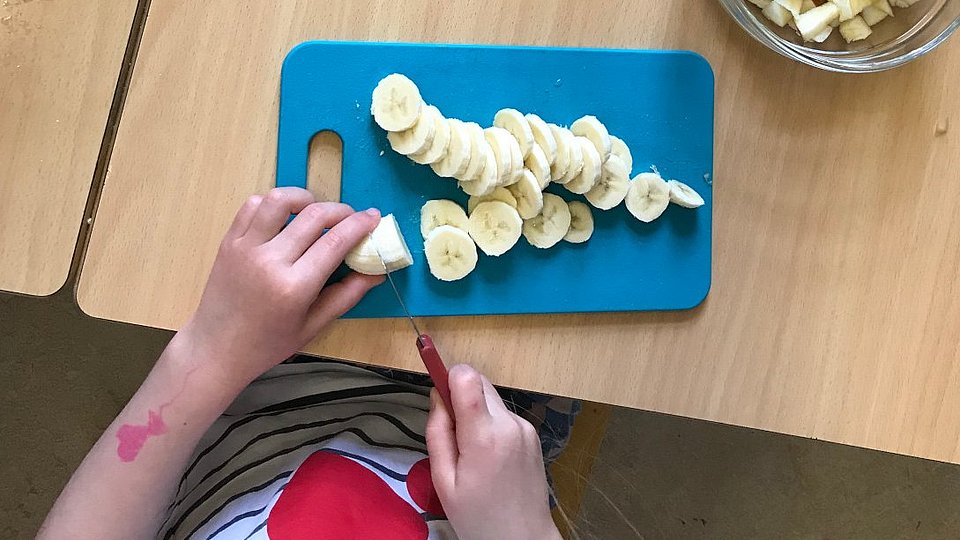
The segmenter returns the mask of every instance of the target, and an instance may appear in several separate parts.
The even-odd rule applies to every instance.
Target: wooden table
[[[279,69],[284,55],[293,45],[308,39],[366,40],[692,49],[708,57],[717,75],[714,282],[707,303],[689,312],[429,319],[421,322],[436,338],[447,359],[474,363],[502,384],[960,463],[960,73],[960,37],[923,59],[895,72],[859,77],[833,75],[793,64],[751,41],[713,1],[596,2],[559,0],[526,4],[512,1],[390,2],[357,1],[264,3],[223,1],[195,3],[153,0],[78,293],[81,309],[94,316],[172,329],[183,323],[197,303],[219,239],[246,195],[267,190],[274,180]],[[309,352],[410,369],[422,369],[404,320],[341,321],[308,347]]]
[[[62,0],[57,2],[30,0],[4,0],[0,6],[0,289],[34,295],[48,295],[59,289],[67,279],[93,176],[136,5],[136,0]]]

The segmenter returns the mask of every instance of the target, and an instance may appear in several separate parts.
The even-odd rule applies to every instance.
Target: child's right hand
[[[328,284],[327,280],[342,262],[346,253],[372,232],[379,222],[379,212],[374,209],[359,213],[343,203],[317,202],[309,192],[299,188],[274,188],[266,196],[251,196],[239,211],[222,242],[197,311],[175,338],[189,343],[195,356],[209,359],[203,367],[216,379],[237,392],[261,374],[302,348],[327,324],[349,310],[373,287],[383,282],[383,276],[369,276],[351,272],[338,283]],[[287,223],[290,214],[298,214],[292,222]]]
[[[458,365],[449,369],[449,383],[455,423],[434,390],[431,396],[431,406],[426,433],[433,482],[447,517],[461,540],[542,539],[557,539],[561,537],[551,517],[548,505],[548,492],[539,438],[533,426],[508,410],[488,379],[469,366]]]

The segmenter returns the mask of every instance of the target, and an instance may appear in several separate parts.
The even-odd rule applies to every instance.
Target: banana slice
[[[511,152],[511,169],[509,178],[505,186],[511,185],[519,181],[522,175],[524,168],[524,158],[519,145],[515,138],[511,137],[511,140],[509,144]]]
[[[529,219],[534,217],[542,211],[543,203],[543,195],[539,184],[534,174],[529,169],[524,169],[521,180],[507,188],[516,200],[515,207],[522,219]]]
[[[657,173],[640,173],[633,179],[625,199],[627,209],[638,219],[643,222],[648,223],[660,217],[667,207],[670,200],[669,194],[670,190],[665,181]]]
[[[388,132],[387,137],[394,151],[407,156],[424,151],[433,143],[437,124],[436,119],[442,116],[436,107],[427,104],[422,111],[420,117],[412,127],[406,130],[398,132]]]
[[[484,253],[491,256],[500,256],[514,246],[520,237],[523,223],[516,209],[506,203],[498,201],[486,201],[478,204],[470,214],[469,221],[469,234]]]
[[[580,174],[563,186],[573,193],[580,194],[586,193],[594,187],[600,179],[602,163],[600,155],[591,141],[578,135],[575,139],[576,143],[580,145],[583,165]]]
[[[571,215],[568,204],[560,197],[549,193],[543,193],[543,208],[540,214],[523,222],[522,232],[528,243],[535,247],[543,249],[550,248],[559,242],[569,231],[571,220]]]
[[[571,125],[570,130],[574,135],[585,137],[591,141],[604,162],[610,156],[612,143],[607,128],[594,116],[588,115],[580,118]]]
[[[466,170],[462,175],[455,177],[461,180],[474,180],[481,174],[485,166],[487,159],[485,152],[489,150],[489,145],[486,141],[483,129],[479,124],[472,122],[463,124],[470,138],[471,157]]]
[[[624,141],[618,137],[612,135],[610,136],[611,142],[611,154],[620,158],[620,159],[626,167],[628,176],[632,170],[633,162],[631,151]]]
[[[496,162],[497,186],[505,186],[513,178],[513,167],[512,162],[513,154],[511,150],[511,141],[515,141],[510,133],[501,128],[495,127],[491,127],[484,129],[485,137],[490,147],[493,151],[493,155]]]
[[[429,147],[420,152],[412,154],[408,157],[415,162],[422,165],[430,165],[440,160],[447,154],[451,137],[451,130],[449,122],[441,114],[437,114],[434,120],[435,124],[434,137]]]
[[[388,132],[397,132],[406,130],[414,126],[421,114],[421,110],[424,105],[418,87],[408,78],[401,74],[394,73],[380,80],[372,94],[371,113],[379,126]]]
[[[472,155],[472,148],[470,135],[464,123],[457,119],[448,119],[449,141],[446,152],[440,159],[431,163],[431,168],[438,176],[451,178],[466,174]]]
[[[382,217],[379,224],[372,233],[345,256],[344,261],[347,266],[357,272],[370,275],[381,275],[386,273],[385,266],[391,272],[413,265],[413,258],[405,242],[395,218],[391,213]]]
[[[549,163],[542,149],[539,144],[535,143],[532,147],[530,153],[524,163],[525,167],[533,174],[536,179],[541,190],[545,189],[551,180],[551,176]]]
[[[497,186],[497,166],[493,151],[485,139],[481,142],[480,151],[480,156],[484,161],[479,173],[475,178],[460,180],[459,186],[466,194],[474,196],[482,196],[491,193]]]
[[[504,129],[511,133],[518,143],[522,156],[520,160],[521,162],[527,157],[534,142],[534,136],[530,124],[523,114],[515,109],[507,108],[497,112],[494,118],[493,125]]]
[[[557,151],[557,144],[550,126],[536,114],[527,114],[526,118],[530,127],[536,144],[540,146],[547,160],[548,167],[553,164]]]
[[[565,176],[570,165],[570,152],[568,148],[570,139],[568,139],[564,136],[562,128],[554,124],[549,124],[549,127],[556,143],[555,159],[551,163],[551,177],[552,181],[557,182]]]
[[[624,199],[630,186],[629,179],[629,170],[622,160],[614,151],[603,165],[599,182],[585,194],[586,199],[595,207],[602,210],[608,210],[620,204]]]
[[[437,227],[444,225],[450,225],[466,231],[468,226],[468,218],[462,207],[453,201],[439,199],[427,201],[421,208],[421,216],[420,227],[422,236],[425,240],[430,232]]]
[[[576,141],[576,137],[568,129],[562,129],[561,132],[566,141],[570,157],[569,166],[565,175],[560,179],[555,182],[562,185],[569,183],[579,175],[583,168],[583,147]]]
[[[589,206],[579,201],[570,201],[568,206],[571,217],[571,222],[568,232],[564,235],[563,240],[572,243],[584,243],[591,237],[594,229],[594,221]]]
[[[666,181],[669,189],[669,200],[675,204],[685,208],[697,208],[701,206],[705,203],[704,199],[693,189],[687,185],[676,180]]]
[[[517,200],[508,188],[500,187],[496,187],[491,193],[481,196],[471,196],[468,200],[467,213],[472,214],[477,205],[483,202],[496,201],[504,202],[514,208],[517,208]]]
[[[431,231],[425,241],[424,251],[430,272],[438,279],[445,281],[453,281],[461,279],[474,270],[478,260],[476,245],[467,232],[449,225],[441,225]]]

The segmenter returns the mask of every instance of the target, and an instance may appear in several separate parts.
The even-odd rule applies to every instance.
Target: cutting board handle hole
[[[309,144],[307,170],[307,188],[319,200],[340,201],[343,146],[342,138],[335,132],[327,130],[319,132],[312,137]]]

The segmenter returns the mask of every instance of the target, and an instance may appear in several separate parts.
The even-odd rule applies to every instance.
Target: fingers
[[[291,187],[273,188],[263,199],[251,221],[249,227],[243,237],[259,244],[263,244],[275,237],[285,225],[291,214],[298,213],[311,203],[315,202],[314,196],[304,189]]]
[[[508,410],[499,394],[487,377],[481,374],[480,376],[483,384],[484,395],[487,407],[493,416],[502,415],[508,415],[512,413]]]
[[[430,397],[431,405],[426,427],[426,441],[428,453],[430,460],[431,475],[434,483],[440,493],[446,493],[452,490],[456,479],[456,468],[459,457],[454,423],[436,390],[432,388]]]
[[[293,266],[294,271],[300,273],[307,279],[319,284],[324,283],[338,266],[342,263],[346,254],[370,234],[379,223],[380,215],[376,209],[369,210],[352,214],[338,223],[312,244]]]
[[[316,335],[322,327],[341,316],[355,306],[366,294],[371,289],[383,283],[385,276],[374,276],[351,272],[342,280],[324,287],[309,312],[306,327],[310,337]]]
[[[293,220],[272,239],[268,243],[282,252],[290,262],[297,260],[311,245],[319,239],[325,230],[333,227],[347,217],[354,213],[353,209],[346,204],[330,202],[315,202],[302,209]]]
[[[247,199],[238,211],[232,223],[225,236],[233,239],[241,237],[247,230],[263,199],[261,195],[253,195]]]
[[[458,447],[461,451],[487,438],[492,419],[484,393],[483,382],[480,374],[469,365],[459,364],[449,369],[448,378],[454,415],[457,426],[456,431]]]

